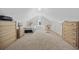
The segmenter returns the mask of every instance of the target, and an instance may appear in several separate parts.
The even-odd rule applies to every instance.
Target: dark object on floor
[[[33,33],[33,31],[31,30],[24,30],[24,33]]]
[[[17,29],[17,39],[20,38],[20,29]]]
[[[13,20],[12,17],[3,15],[0,15],[0,20],[7,21],[12,21]]]

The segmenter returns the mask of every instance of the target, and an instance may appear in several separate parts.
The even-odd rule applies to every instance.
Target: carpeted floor
[[[32,34],[26,34],[21,38],[19,39],[7,48],[5,49],[10,50],[74,50],[77,49],[73,47],[62,39],[63,38],[54,32],[47,33],[43,32],[36,32]]]

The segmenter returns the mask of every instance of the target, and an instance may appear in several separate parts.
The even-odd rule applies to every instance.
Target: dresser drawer
[[[66,36],[72,36],[76,37],[77,35],[77,33],[75,32],[63,32],[63,35]]]
[[[5,36],[0,37],[0,41],[8,39],[14,37],[16,37],[16,34],[14,32],[13,34],[9,34]]]
[[[65,35],[62,37],[66,38],[71,39],[76,41],[77,39],[77,37],[73,36]]]
[[[75,27],[64,26],[63,29],[63,31],[77,31],[77,29],[79,28]]]
[[[4,37],[8,35],[16,34],[16,32],[14,31],[10,32],[8,32],[4,34],[4,33],[0,35],[0,39],[2,37]]]
[[[0,35],[5,33],[12,32],[16,32],[16,30],[14,29],[10,29],[6,30],[0,30]]]
[[[13,39],[12,37],[9,41],[9,39],[1,43],[0,44],[0,49],[4,49],[14,42],[14,41],[17,39],[13,37]]]
[[[0,30],[4,30],[15,29],[17,27],[13,26],[0,26]]]
[[[73,40],[69,38],[64,38],[66,42],[67,42],[73,46],[76,47],[77,45],[77,44],[76,40]]]
[[[14,25],[12,26],[16,25],[15,22],[11,22],[7,21],[8,22],[4,21],[0,21],[0,26],[10,26]]]
[[[78,24],[74,22],[65,22],[64,25],[67,26],[76,26]]]

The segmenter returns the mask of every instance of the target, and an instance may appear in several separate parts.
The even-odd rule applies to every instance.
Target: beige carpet
[[[54,32],[47,33],[43,32],[36,32],[32,34],[25,34],[25,36],[23,36],[23,37],[19,39],[7,48],[5,49],[10,50],[72,50],[76,49],[74,48],[69,44],[62,39],[61,36],[58,35]]]

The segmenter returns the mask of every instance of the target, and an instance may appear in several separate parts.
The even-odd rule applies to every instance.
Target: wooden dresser
[[[16,26],[15,22],[9,21],[0,21],[0,49],[4,49],[10,45],[10,44],[16,40]]]
[[[79,48],[79,22],[77,21],[65,21],[63,24],[63,39],[73,46],[74,47]]]

